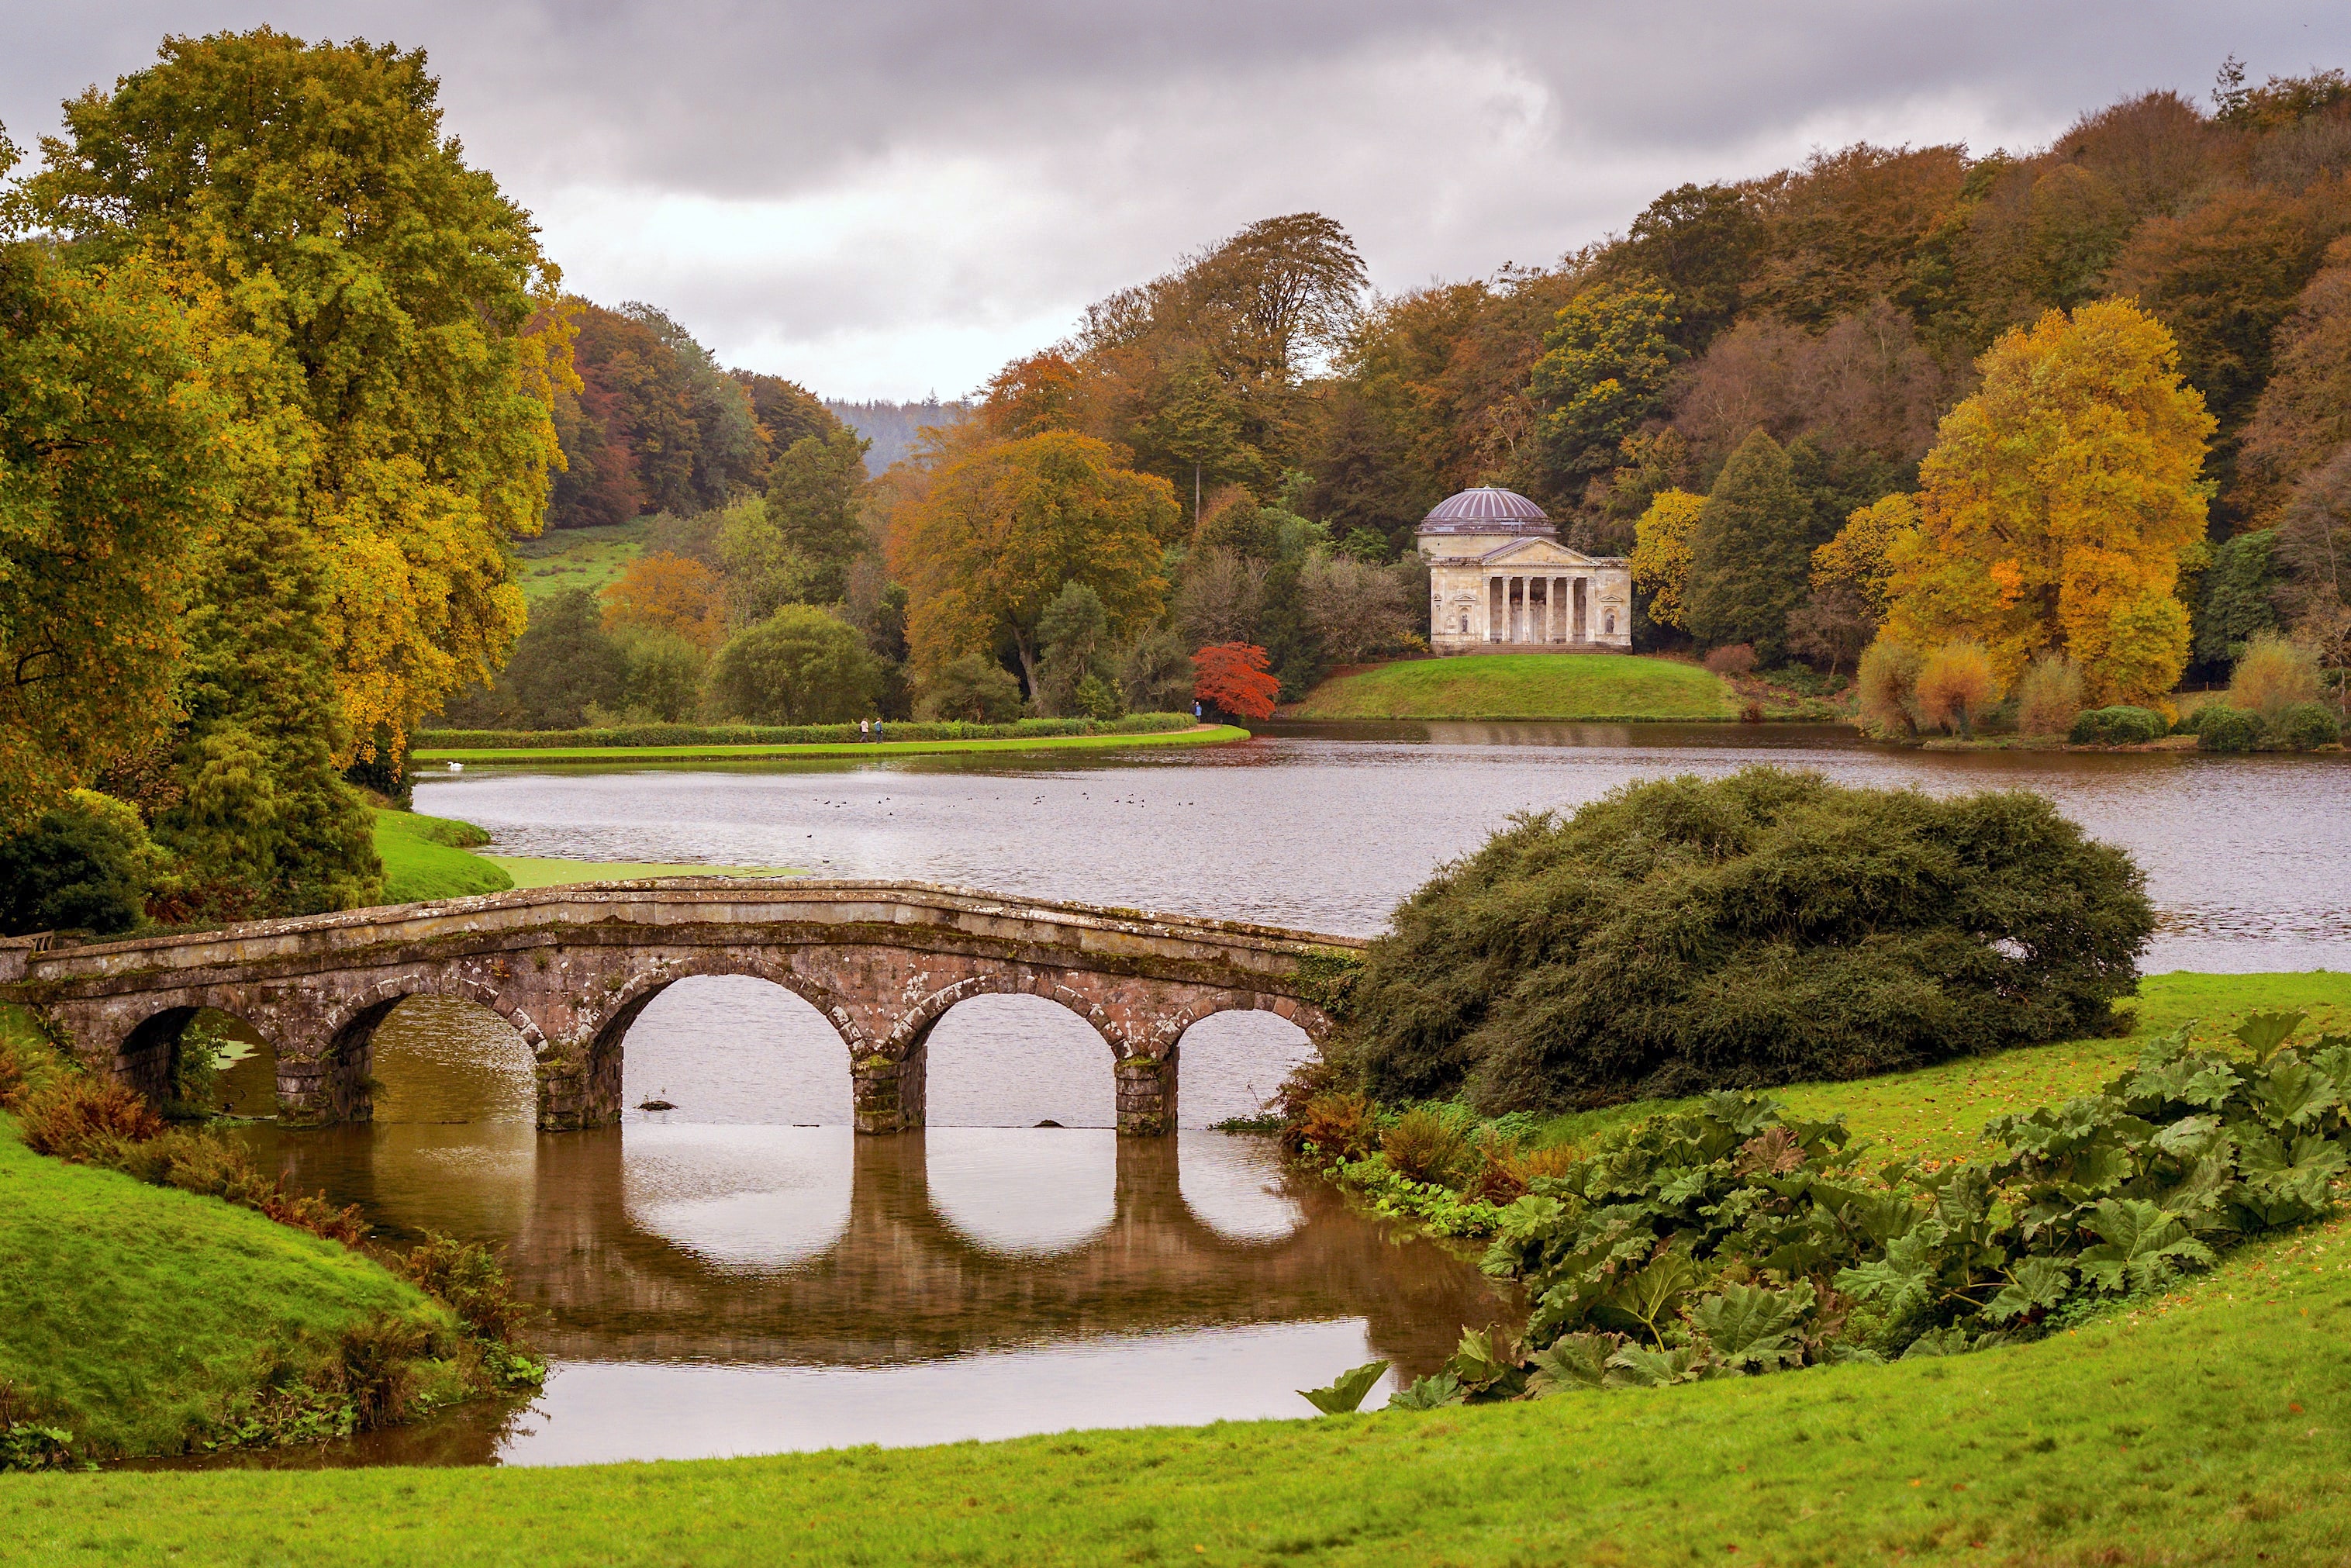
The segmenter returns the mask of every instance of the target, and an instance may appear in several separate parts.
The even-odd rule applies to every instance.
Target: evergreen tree
[[[2273,532],[2266,529],[2237,535],[2217,546],[2201,582],[2200,601],[2195,621],[2193,650],[2196,663],[2217,670],[2231,664],[2243,652],[2246,643],[2257,633],[2276,630],[2279,622],[2271,599],[2280,580],[2273,558]]]
[[[585,724],[590,706],[616,709],[622,701],[626,677],[626,657],[617,642],[604,632],[595,595],[578,588],[553,595],[539,603],[499,681],[500,706],[522,728],[570,729]]]
[[[1700,511],[1691,537],[1691,559],[1687,596],[1688,630],[1705,646],[1751,643],[1766,664],[1778,662],[1784,652],[1787,617],[1805,598],[1813,507],[1796,481],[1784,450],[1760,427],[1731,455]]]

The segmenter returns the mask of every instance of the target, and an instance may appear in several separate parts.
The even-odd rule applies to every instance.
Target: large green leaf
[[[2054,1258],[2027,1257],[2008,1271],[2010,1283],[1996,1295],[1985,1310],[1985,1316],[1995,1322],[2007,1322],[2035,1311],[2045,1312],[2059,1306],[2071,1289],[2074,1279],[2069,1266]]]
[[[2208,1265],[2214,1260],[2210,1249],[2189,1235],[2181,1220],[2153,1203],[2136,1199],[2108,1199],[2097,1205],[2094,1226],[2102,1242],[2081,1252],[2076,1261],[2083,1280],[2111,1292],[2137,1292],[2157,1290],[2190,1264]]]
[[[1817,1302],[1810,1281],[1799,1281],[1784,1291],[1756,1285],[1730,1285],[1719,1294],[1701,1300],[1690,1312],[1689,1322],[1712,1358],[1726,1366],[1768,1370],[1800,1361],[1802,1354],[1792,1331]]]
[[[2307,1019],[2305,1012],[2262,1012],[2251,1013],[2231,1031],[2231,1035],[2250,1050],[2257,1061],[2265,1060]]]
[[[1698,1271],[1686,1254],[1669,1252],[1656,1259],[1607,1292],[1607,1303],[1642,1325],[1655,1343],[1663,1343],[1659,1325],[1698,1282]]]
[[[2275,1061],[2257,1082],[2257,1095],[2262,1113],[2272,1126],[2304,1126],[2341,1099],[2335,1082],[2329,1076],[2290,1054]]]
[[[1613,1386],[1659,1386],[1698,1381],[1708,1375],[1711,1370],[1698,1348],[1687,1344],[1663,1350],[1630,1345],[1618,1350],[1607,1362],[1606,1383]]]
[[[1381,1360],[1356,1367],[1340,1375],[1332,1385],[1316,1389],[1297,1391],[1324,1415],[1346,1414],[1358,1410],[1366,1396],[1391,1364],[1387,1360]]]
[[[1441,1373],[1420,1378],[1408,1386],[1393,1394],[1385,1409],[1426,1410],[1464,1403],[1468,1393],[1450,1373]]]
[[[1530,1394],[1538,1396],[1567,1388],[1591,1388],[1602,1385],[1608,1359],[1616,1347],[1614,1340],[1597,1333],[1582,1333],[1564,1335],[1547,1349],[1535,1353],[1531,1358],[1532,1372],[1528,1386]]]

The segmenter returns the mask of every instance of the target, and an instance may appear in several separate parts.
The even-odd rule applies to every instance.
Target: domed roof
[[[1514,534],[1550,537],[1555,530],[1547,516],[1536,504],[1514,491],[1494,486],[1478,486],[1459,492],[1438,504],[1427,514],[1416,531],[1420,534]]]

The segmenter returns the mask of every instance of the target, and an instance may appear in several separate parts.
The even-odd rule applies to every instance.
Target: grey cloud
[[[2351,45],[2351,12],[2277,5],[1807,1],[1771,8],[1682,1],[1441,5],[1382,0],[1115,6],[1061,0],[976,5],[393,0],[141,0],[68,8],[17,1],[0,63],[0,113],[20,141],[54,125],[57,99],[145,64],[163,33],[272,24],[306,36],[381,37],[430,49],[454,131],[542,220],[574,284],[601,298],[657,297],[725,354],[739,344],[777,368],[853,394],[923,389],[862,382],[871,364],[840,345],[889,343],[892,362],[915,361],[925,334],[940,345],[939,386],[968,387],[1045,319],[1072,320],[1085,301],[1268,213],[1319,207],[1350,225],[1384,288],[1549,258],[1625,224],[1651,195],[1683,180],[1752,175],[1844,140],[1964,140],[1980,150],[2045,140],[2081,111],[2151,87],[2201,92],[2231,50],[2261,74],[2342,62]],[[742,242],[762,222],[781,226],[771,256]],[[883,213],[857,208],[859,191],[881,193]]]

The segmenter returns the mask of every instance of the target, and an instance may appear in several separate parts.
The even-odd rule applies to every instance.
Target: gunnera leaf
[[[2305,1021],[2308,1016],[2304,1011],[2279,1012],[2262,1011],[2249,1015],[2230,1033],[2250,1050],[2257,1061],[2264,1061]]]
[[[1612,1354],[1606,1364],[1605,1381],[1608,1386],[1662,1386],[1701,1380],[1713,1370],[1698,1346],[1683,1345],[1662,1351],[1629,1344]]]
[[[1426,1410],[1464,1403],[1468,1394],[1458,1379],[1449,1373],[1441,1372],[1434,1375],[1422,1377],[1391,1396],[1385,1409]]]
[[[1801,1359],[1801,1347],[1794,1343],[1792,1330],[1814,1306],[1817,1298],[1809,1281],[1800,1281],[1783,1291],[1755,1285],[1733,1285],[1698,1302],[1690,1312],[1690,1324],[1715,1360],[1730,1368],[1769,1370]]]
[[[2007,1322],[2037,1310],[2046,1312],[2061,1303],[2073,1286],[2072,1270],[2061,1260],[2047,1257],[2027,1257],[2007,1271],[2010,1281],[1987,1306],[1984,1316],[1994,1322]]]
[[[1551,1346],[1531,1355],[1532,1372],[1527,1391],[1536,1398],[1568,1388],[1596,1388],[1603,1385],[1608,1361],[1618,1343],[1608,1336],[1588,1332],[1563,1335]]]
[[[1296,1391],[1324,1415],[1344,1414],[1357,1411],[1371,1389],[1392,1364],[1386,1359],[1359,1366],[1341,1375],[1332,1385],[1319,1389]]]

